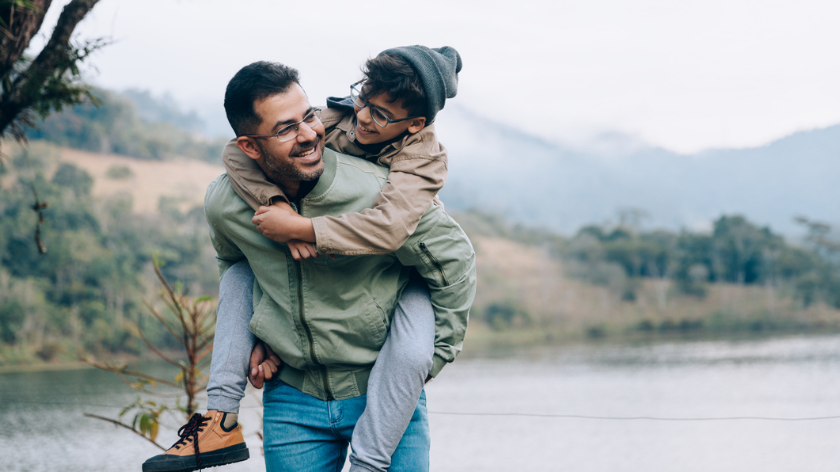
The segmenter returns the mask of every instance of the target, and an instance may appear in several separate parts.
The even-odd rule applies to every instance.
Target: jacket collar
[[[315,186],[307,195],[303,200],[307,201],[314,200],[325,194],[327,190],[331,187],[336,175],[337,167],[337,156],[335,152],[328,148],[324,147],[322,155],[322,159],[324,164],[324,171]]]

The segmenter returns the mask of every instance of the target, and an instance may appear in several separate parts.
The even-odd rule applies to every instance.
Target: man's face
[[[270,179],[279,183],[288,183],[295,187],[300,182],[316,180],[323,173],[324,167],[322,157],[325,132],[323,124],[319,121],[311,126],[300,122],[298,136],[290,141],[281,142],[276,138],[254,139],[262,156],[256,161]],[[262,122],[253,134],[269,135],[288,125],[302,120],[312,109],[307,97],[300,85],[295,84],[287,91],[255,102],[254,107]]]
[[[381,93],[368,99],[368,106],[361,108],[354,104],[356,116],[356,127],[355,132],[356,140],[362,144],[374,144],[389,141],[399,136],[408,130],[413,133],[420,130],[414,130],[416,120],[408,120],[396,123],[390,123],[383,127],[374,122],[371,116],[371,106],[378,108],[388,117],[395,120],[409,117],[409,111],[402,107],[403,100],[390,102],[391,97],[386,93]]]

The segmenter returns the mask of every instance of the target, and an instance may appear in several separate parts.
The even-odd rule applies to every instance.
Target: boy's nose
[[[357,120],[363,122],[367,124],[369,124],[371,120],[370,109],[370,107],[366,106],[358,111],[356,114],[357,118]]]

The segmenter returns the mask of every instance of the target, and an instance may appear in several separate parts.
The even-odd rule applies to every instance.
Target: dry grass
[[[224,171],[224,167],[195,160],[155,161],[142,160],[111,154],[100,154],[66,148],[60,150],[60,159],[78,166],[88,172],[94,178],[93,195],[99,197],[106,197],[122,193],[130,193],[133,198],[133,211],[137,213],[152,214],[157,213],[161,196],[176,199],[179,209],[185,211],[196,206],[202,205],[207,185]],[[132,176],[125,179],[112,179],[107,176],[108,170],[117,166],[126,167],[131,170]]]

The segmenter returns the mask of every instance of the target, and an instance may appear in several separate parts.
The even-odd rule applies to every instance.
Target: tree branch
[[[0,136],[4,132],[21,112],[37,103],[41,91],[51,76],[63,74],[70,67],[69,46],[72,34],[78,24],[90,10],[94,7],[98,0],[72,0],[62,11],[56,26],[48,43],[24,71],[15,77],[8,95],[3,96],[0,102]]]
[[[32,0],[30,4],[22,7],[13,4],[4,5],[0,11],[0,21],[5,22],[5,27],[0,27],[0,76],[6,77],[21,57],[36,33],[40,30],[47,11],[50,7],[52,0]]]
[[[109,422],[113,424],[124,428],[142,437],[160,449],[166,452],[166,448],[139,432],[130,426],[123,423],[122,422],[105,417],[93,414],[87,413],[83,413],[84,416],[92,418],[98,419]]]

